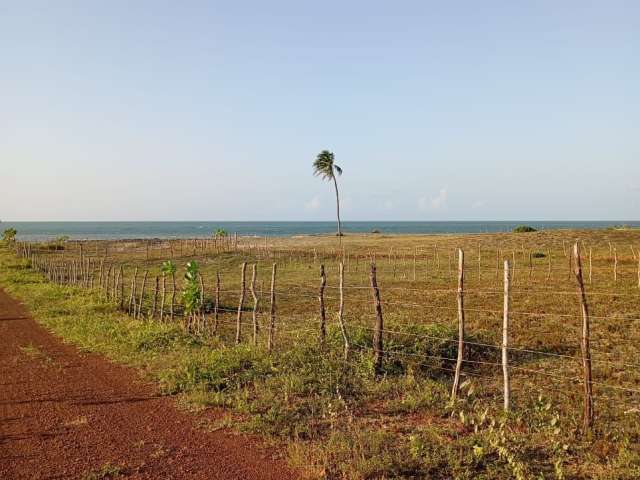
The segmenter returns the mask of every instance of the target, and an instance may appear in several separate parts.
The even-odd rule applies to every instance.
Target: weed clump
[[[535,232],[538,231],[534,228],[530,226],[526,225],[519,225],[513,229],[513,233],[526,233]]]

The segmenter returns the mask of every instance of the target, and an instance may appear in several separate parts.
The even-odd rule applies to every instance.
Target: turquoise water
[[[336,229],[336,222],[244,222],[187,221],[183,222],[0,222],[0,230],[12,227],[17,228],[19,240],[37,240],[50,239],[64,234],[74,239],[174,238],[209,237],[217,228],[222,228],[231,234],[236,233],[242,236],[277,236],[312,235],[334,233]],[[598,229],[624,224],[640,228],[640,221],[554,221],[542,222],[520,221],[468,221],[464,222],[448,221],[433,222],[425,221],[412,222],[394,221],[370,221],[352,222],[343,222],[343,232],[367,233],[377,230],[381,233],[392,234],[486,233],[511,231],[517,225],[526,224],[538,229]]]

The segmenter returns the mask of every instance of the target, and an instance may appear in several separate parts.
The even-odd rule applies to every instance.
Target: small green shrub
[[[10,243],[14,242],[17,234],[17,230],[14,228],[8,228],[3,231],[2,237],[2,241],[6,243]]]
[[[538,231],[534,228],[530,226],[526,225],[519,225],[513,229],[513,233],[526,233],[535,232]]]
[[[191,317],[198,311],[201,306],[201,291],[199,281],[199,264],[194,260],[187,262],[184,278],[184,285],[182,295],[182,302],[184,306],[184,313]]]

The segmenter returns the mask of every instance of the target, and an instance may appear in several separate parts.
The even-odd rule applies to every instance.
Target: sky
[[[342,220],[640,220],[640,4],[634,1],[378,1],[374,0],[278,1],[58,1],[0,0],[0,220],[332,220],[336,214],[333,185],[312,175],[312,161],[322,149],[332,150],[344,173],[339,179]]]

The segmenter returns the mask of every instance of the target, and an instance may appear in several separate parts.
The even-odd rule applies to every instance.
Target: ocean
[[[18,238],[22,240],[45,240],[64,235],[74,239],[121,239],[144,238],[187,238],[208,237],[220,227],[230,234],[236,233],[241,236],[277,236],[316,235],[336,232],[336,222],[300,222],[290,221],[264,222],[182,221],[96,222],[87,222],[0,222],[0,231],[13,227],[18,231]],[[527,224],[539,230],[560,229],[599,229],[622,225],[640,227],[640,222],[636,221],[347,221],[342,224],[344,233],[368,233],[375,231],[385,234],[446,234],[508,232],[518,225]]]

